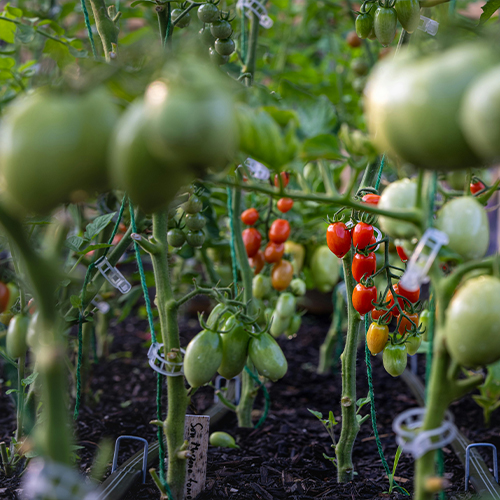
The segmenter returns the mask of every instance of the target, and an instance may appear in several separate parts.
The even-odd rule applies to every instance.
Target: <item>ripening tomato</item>
[[[372,322],[367,332],[366,339],[367,346],[372,355],[375,355],[383,351],[387,343],[389,336],[389,330],[387,325],[381,325],[375,322]]]
[[[10,292],[9,287],[8,289],[7,285],[2,282],[0,282],[0,313],[3,313],[6,309],[9,302]]]
[[[248,257],[254,257],[257,253],[260,247],[262,238],[258,230],[252,227],[246,229],[242,232],[242,236]]]
[[[404,288],[401,284],[402,283],[398,283],[398,287],[399,291],[398,293],[404,297],[408,298],[412,303],[416,303],[419,299],[420,293],[420,288],[415,291],[410,291]]]
[[[250,266],[253,270],[255,275],[259,274],[263,268],[265,263],[264,258],[264,254],[260,249],[253,257],[249,257],[248,260]]]
[[[277,203],[277,207],[280,212],[285,213],[289,211],[293,206],[294,202],[291,198],[281,198]]]
[[[470,190],[472,194],[475,194],[485,189],[485,186],[483,182],[479,181],[478,181],[474,183],[472,181],[470,184]]]
[[[380,199],[380,195],[379,195],[371,193],[364,195],[362,198],[362,202],[367,204],[374,205],[378,205]]]
[[[413,327],[412,323],[410,321],[411,319],[418,329],[419,321],[419,317],[418,313],[414,313],[412,314],[406,313],[406,316],[403,316],[400,323],[398,328],[398,332],[403,335],[407,331],[411,331]]]
[[[241,217],[241,221],[246,225],[252,226],[256,223],[259,218],[259,212],[254,208],[250,208],[242,212]]]
[[[351,235],[345,224],[342,222],[336,222],[329,225],[327,230],[327,234],[326,236],[328,248],[339,258],[343,258],[349,251],[351,247]]]
[[[282,258],[284,253],[285,248],[283,243],[276,244],[271,241],[267,245],[264,252],[264,258],[267,263],[275,263],[279,262]]]
[[[274,185],[278,188],[280,188],[280,178],[281,176],[281,181],[283,188],[287,187],[289,183],[289,179],[290,175],[288,172],[280,172],[279,177],[276,173],[274,180]]]
[[[408,261],[408,257],[406,254],[405,250],[400,246],[396,246],[396,250],[398,255],[403,263],[407,262]]]
[[[371,242],[372,238],[374,235],[374,230],[372,226],[363,222],[359,222],[355,227],[353,231],[352,237],[353,245],[360,250],[366,248]]]
[[[372,302],[377,300],[377,290],[375,286],[370,287],[366,287],[358,283],[353,291],[352,298],[352,303],[355,310],[362,316],[363,316],[373,309]]]
[[[280,262],[274,265],[271,274],[271,280],[272,286],[275,290],[280,291],[284,290],[288,287],[292,280],[293,276],[293,267],[290,262],[285,260],[281,260]]]
[[[373,251],[366,256],[356,253],[354,256],[352,263],[352,272],[354,279],[358,282],[360,282],[362,277],[366,278],[374,274],[376,270],[376,257]]]
[[[349,46],[353,48],[356,48],[361,46],[362,42],[361,38],[359,38],[355,31],[351,31],[346,35],[346,40]]]
[[[284,219],[276,219],[271,225],[268,235],[269,236],[269,240],[275,243],[284,243],[288,239],[290,232],[290,225],[288,221]]]
[[[389,305],[388,306],[389,308],[393,306],[394,302],[393,295],[390,289],[389,288],[385,301],[389,301]],[[400,299],[399,297],[398,302],[402,310],[403,309],[404,310],[405,301],[401,298]],[[396,317],[400,315],[400,311],[396,308],[392,310],[392,315]],[[400,295],[399,289],[397,284],[396,283],[393,287],[396,294]]]

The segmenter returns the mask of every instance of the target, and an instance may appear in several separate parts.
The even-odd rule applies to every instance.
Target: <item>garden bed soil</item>
[[[217,427],[235,436],[240,449],[209,448],[206,487],[198,499],[271,500],[406,498],[400,493],[387,494],[388,482],[379,457],[370,420],[363,424],[354,448],[355,481],[347,484],[337,484],[335,467],[323,455],[333,456],[330,438],[319,421],[307,409],[312,409],[327,415],[331,409],[340,421],[341,378],[339,372],[329,375],[319,375],[315,373],[320,347],[329,326],[329,318],[306,315],[297,337],[290,340],[283,338],[279,341],[288,359],[289,371],[283,379],[269,386],[271,410],[263,426],[258,429],[238,429],[234,414],[229,413]],[[141,436],[152,442],[156,437],[156,428],[148,423],[156,416],[155,374],[147,365],[148,335],[146,321],[130,318],[111,329],[115,336],[110,359],[93,366],[90,396],[82,407],[76,426],[77,460],[81,473],[88,473],[95,453],[103,438],[115,439],[122,434]],[[391,468],[397,447],[391,421],[403,411],[418,404],[402,380],[388,375],[383,368],[381,356],[372,357],[377,423],[385,456]],[[481,410],[468,396],[452,406],[459,430],[473,442],[485,441],[500,445],[499,410],[492,416],[492,427],[485,430]],[[448,498],[454,498],[464,490],[464,469],[451,449],[444,448],[445,474],[450,483]],[[9,443],[14,428],[14,406],[0,385],[0,437]],[[402,455],[396,474],[401,485],[411,492],[414,467],[412,456]],[[126,500],[141,500],[159,498],[158,492],[149,477],[145,485],[137,484],[126,496]],[[203,413],[213,402],[213,389],[206,387],[195,393],[189,413]],[[368,395],[364,350],[359,350],[357,365],[357,398]],[[17,499],[20,492],[19,479],[0,476],[0,498]],[[200,328],[196,319],[183,319],[181,323],[182,346],[186,344]],[[128,458],[139,449],[138,444],[123,442],[121,446],[120,462]],[[255,422],[260,415],[263,400],[261,393],[256,401]],[[419,375],[424,376],[425,358],[419,354]],[[362,415],[369,411],[368,405],[361,410]],[[340,425],[334,429],[338,440]]]

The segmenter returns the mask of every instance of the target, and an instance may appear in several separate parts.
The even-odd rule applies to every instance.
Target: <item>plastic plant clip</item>
[[[96,266],[101,273],[110,284],[124,294],[130,291],[131,285],[116,267],[111,266],[109,262],[106,257],[105,257],[96,262]]]
[[[397,416],[393,423],[393,429],[396,434],[396,442],[404,451],[413,455],[414,459],[418,459],[430,450],[441,448],[451,443],[455,438],[458,433],[453,421],[453,417],[450,412],[446,412],[444,421],[440,427],[426,431],[419,431],[424,421],[426,410],[425,408],[413,408],[406,411]]]
[[[449,241],[448,235],[434,228],[428,228],[420,240],[408,263],[407,268],[400,281],[401,285],[408,291],[415,291],[419,289],[422,283],[428,281],[427,274],[433,262],[437,256],[441,247],[447,245]],[[430,253],[423,253],[424,247],[430,248]]]
[[[266,166],[261,163],[256,161],[251,158],[247,158],[244,163],[254,178],[259,180],[266,181],[270,178],[270,171]]]
[[[267,11],[263,5],[257,0],[238,0],[237,8],[241,10],[242,8],[246,9],[245,12],[246,16],[250,19],[252,16],[251,11],[259,17],[259,23],[263,28],[268,29],[273,26],[273,20],[267,15]]]
[[[143,475],[143,485],[146,481],[146,475],[148,459],[148,449],[149,445],[147,440],[140,437],[127,435],[123,435],[116,439],[114,452],[111,473],[112,473],[117,469],[119,452],[120,446],[120,442],[124,439],[141,441],[144,444],[143,461],[142,471]]]
[[[155,342],[150,347],[148,353],[149,365],[157,372],[163,375],[173,377],[181,376],[184,374],[183,367],[183,362],[172,362],[164,358],[161,350],[164,344],[160,344]],[[186,350],[180,349],[181,354],[184,355]]]
[[[226,379],[220,375],[217,375],[215,382],[215,390],[222,390],[222,381],[225,381],[224,388],[227,388],[232,381],[234,381],[235,389],[234,401],[233,401],[236,405],[239,403],[241,395],[241,380],[239,376],[237,376],[230,380]],[[214,394],[214,402],[217,403],[219,402],[219,398],[217,394]]]
[[[434,20],[421,15],[420,18],[420,23],[418,27],[418,29],[419,29],[431,35],[431,36],[435,36],[436,35],[438,30],[439,24],[438,22]]]
[[[470,470],[470,461],[471,449],[477,447],[491,447],[493,455],[493,467],[494,477],[497,483],[499,482],[498,473],[498,461],[497,450],[496,446],[490,443],[474,443],[467,446],[466,450],[465,471],[465,491],[468,491],[469,486]]]
[[[91,302],[102,314],[106,314],[109,312],[110,308],[109,304],[106,302],[100,299],[100,297],[95,297]]]

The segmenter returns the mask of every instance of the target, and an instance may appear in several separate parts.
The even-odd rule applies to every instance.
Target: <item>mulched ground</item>
[[[370,420],[362,426],[354,450],[354,463],[357,475],[353,483],[337,485],[335,468],[322,454],[334,455],[329,437],[318,420],[308,412],[308,408],[328,414],[331,409],[339,421],[341,384],[340,373],[318,376],[314,370],[318,357],[319,348],[329,326],[328,318],[306,315],[297,339],[279,339],[289,362],[289,371],[283,379],[269,387],[272,404],[271,411],[263,427],[257,430],[237,429],[235,416],[230,413],[218,427],[234,435],[241,449],[209,449],[206,490],[200,495],[199,500],[289,499],[294,500],[319,499],[370,499],[376,497],[387,497],[388,482],[379,459]],[[156,429],[148,423],[155,415],[155,374],[147,365],[147,323],[134,317],[112,329],[115,336],[111,361],[94,365],[90,396],[81,411],[76,427],[77,444],[84,447],[77,451],[80,470],[84,473],[88,471],[100,440],[105,437],[113,439],[124,434],[138,435],[152,441],[156,438]],[[379,430],[385,455],[391,468],[397,446],[391,426],[394,417],[406,409],[418,406],[404,382],[387,375],[382,366],[381,355],[373,359],[374,380]],[[498,410],[492,417],[493,428],[484,429],[481,409],[468,397],[452,406],[458,428],[472,441],[488,441],[499,445],[500,426]],[[445,449],[445,470],[451,486],[447,491],[449,499],[463,491],[464,470],[451,449]],[[14,408],[0,383],[0,439],[8,442],[14,429]],[[411,492],[414,462],[410,456],[404,455],[400,461],[396,475],[400,478],[400,484]],[[125,498],[137,500],[158,498],[158,493],[149,477],[146,485],[136,485]],[[201,413],[213,403],[213,389],[205,388],[196,394],[190,413]],[[5,478],[0,472],[0,498],[16,499],[20,489],[17,478]],[[361,350],[358,357],[358,397],[366,397],[367,387],[364,357]],[[181,327],[184,346],[200,328],[195,319],[183,319]],[[120,460],[125,460],[139,449],[136,445],[123,442]],[[423,374],[425,360],[419,355],[419,374]],[[263,399],[258,397],[255,409],[262,409]],[[394,493],[391,498],[405,498]],[[336,429],[337,440],[340,432],[339,425]],[[365,405],[363,415],[369,410]]]

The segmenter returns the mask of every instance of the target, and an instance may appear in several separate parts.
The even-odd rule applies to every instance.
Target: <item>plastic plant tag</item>
[[[111,265],[105,256],[97,262],[96,266],[101,273],[110,284],[124,294],[130,291],[131,285],[116,267],[111,266]]]
[[[268,168],[264,165],[249,157],[244,163],[254,178],[259,180],[266,181],[270,178],[270,172]]]
[[[223,389],[222,384],[224,380],[224,388],[228,388],[233,380],[234,382],[234,397],[232,402],[237,405],[239,402],[241,395],[241,381],[239,375],[230,380],[226,379],[220,375],[217,375],[214,385],[215,385],[215,391]],[[214,402],[217,403],[219,402],[219,397],[215,392],[214,397]]]
[[[420,240],[408,263],[407,268],[400,281],[401,285],[408,291],[415,291],[419,289],[421,285],[428,279],[427,274],[433,262],[437,256],[441,247],[447,245],[449,241],[447,234],[434,228],[428,228]],[[423,253],[426,246],[430,253]]]
[[[419,29],[431,35],[431,36],[435,36],[436,35],[438,30],[439,24],[438,22],[434,20],[421,15],[420,18],[420,23],[418,27],[418,29]]]
[[[240,10],[243,8],[247,9],[245,13],[248,18],[252,18],[252,12],[259,17],[259,23],[263,28],[268,29],[273,26],[273,20],[267,15],[267,11],[263,5],[257,0],[238,0],[237,6]]]

